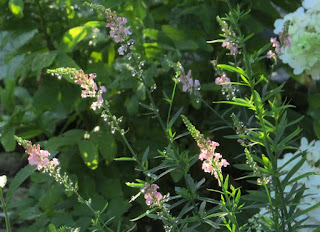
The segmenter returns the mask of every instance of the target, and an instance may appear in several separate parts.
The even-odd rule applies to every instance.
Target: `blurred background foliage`
[[[122,126],[129,129],[127,135],[134,148],[142,155],[148,145],[153,158],[166,147],[166,141],[156,120],[148,115],[140,103],[149,105],[144,86],[131,76],[131,68],[124,58],[118,56],[117,45],[109,38],[105,19],[77,0],[0,0],[0,125],[1,141],[0,166],[1,174],[9,174],[9,181],[19,169],[28,164],[21,148],[15,154],[16,146],[13,135],[37,142],[51,151],[57,151],[63,169],[79,182],[81,194],[92,198],[93,206],[99,209],[109,201],[108,216],[115,216],[115,224],[121,222],[124,229],[130,226],[129,220],[147,209],[142,198],[129,205],[128,200],[137,192],[124,185],[125,181],[132,181],[136,178],[142,178],[131,163],[113,161],[115,157],[130,156],[119,136],[113,135],[104,121],[89,108],[90,100],[80,99],[80,88],[69,80],[53,78],[45,72],[47,68],[66,67],[82,68],[86,73],[96,73],[98,82],[108,87],[107,98],[116,117],[123,116]],[[186,71],[191,69],[193,77],[200,80],[202,98],[231,123],[230,112],[246,114],[236,108],[211,103],[222,99],[220,86],[214,84],[215,74],[210,61],[217,58],[219,63],[228,62],[229,58],[220,44],[207,44],[209,40],[218,39],[221,30],[216,20],[216,16],[222,16],[228,11],[224,1],[212,0],[103,0],[95,2],[116,11],[121,16],[127,17],[135,42],[135,49],[146,62],[145,71],[146,79],[162,116],[166,117],[168,106],[164,100],[164,94],[171,95],[174,75],[174,63],[180,61]],[[45,231],[50,222],[56,226],[80,226],[84,232],[90,225],[91,215],[84,206],[78,204],[76,199],[66,194],[63,188],[45,175],[34,173],[14,195],[9,206],[15,231]],[[255,33],[248,43],[249,50],[254,51],[265,45],[273,34],[273,23],[284,12],[291,12],[299,7],[300,0],[243,0],[234,2],[251,11],[241,23],[245,34]],[[242,158],[235,158],[243,152],[241,146],[223,137],[234,132],[229,129],[223,129],[224,123],[199,101],[178,90],[174,101],[173,112],[183,107],[183,112],[205,134],[222,144],[221,151],[232,164],[243,163]],[[320,103],[319,86],[309,81],[307,77],[293,77],[291,72],[287,69],[292,78],[288,79],[281,97],[298,106],[289,112],[292,119],[305,114],[305,118],[301,123],[306,137],[310,139],[320,138]],[[173,172],[160,180],[161,192],[174,192],[173,185],[178,185],[182,177],[178,172]],[[197,181],[204,176],[208,180],[205,187],[215,187],[211,176],[203,174],[199,162],[191,168],[191,174]],[[193,155],[197,155],[197,149],[190,136],[178,140],[181,151],[187,149]],[[138,222],[137,231],[157,231],[157,223],[145,218]],[[254,65],[256,73],[268,76],[271,65],[266,60]],[[178,134],[187,131],[179,119],[173,127]],[[229,167],[225,171],[235,178],[241,175],[242,171]],[[233,181],[235,186],[243,185],[244,190],[250,189],[250,183]],[[150,166],[158,164],[158,160],[152,160]],[[5,219],[0,218],[1,226]],[[275,81],[271,85],[278,86]],[[250,125],[249,117],[246,125]]]

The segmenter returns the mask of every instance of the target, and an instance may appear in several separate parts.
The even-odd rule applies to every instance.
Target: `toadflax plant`
[[[264,53],[268,47],[264,47],[257,52],[252,53],[247,50],[246,46],[246,42],[252,35],[245,37],[240,29],[239,22],[247,14],[242,12],[239,7],[233,10],[232,4],[228,1],[230,13],[225,17],[218,20],[223,21],[222,25],[229,25],[228,28],[233,32],[232,41],[237,44],[238,49],[237,54],[233,54],[236,60],[236,66],[220,64],[216,66],[220,72],[223,70],[230,73],[229,79],[237,78],[241,80],[240,82],[227,81],[226,85],[237,85],[248,89],[250,94],[242,98],[235,95],[232,100],[219,102],[222,103],[243,107],[251,111],[254,118],[251,123],[254,127],[243,130],[239,130],[238,126],[241,121],[234,115],[235,128],[237,131],[237,135],[228,137],[238,139],[241,145],[245,147],[245,153],[247,160],[247,165],[252,169],[253,173],[248,176],[257,178],[257,184],[264,188],[253,192],[249,196],[250,200],[267,206],[268,215],[260,215],[261,219],[257,228],[262,231],[296,231],[306,226],[301,224],[307,219],[299,217],[320,206],[320,203],[308,207],[301,210],[298,207],[303,194],[309,194],[304,185],[299,187],[295,184],[298,180],[307,177],[303,174],[298,176],[294,176],[295,172],[301,168],[306,159],[304,154],[300,152],[295,156],[284,164],[280,166],[278,160],[285,151],[298,149],[292,145],[294,141],[298,139],[301,131],[297,124],[302,118],[289,122],[287,118],[287,109],[293,106],[281,101],[279,97],[283,84],[276,88],[268,90],[269,86],[268,81],[263,75],[258,75],[254,72],[253,65],[265,57]],[[298,160],[289,172],[283,173],[281,170],[295,160]],[[263,92],[259,94],[258,90],[263,83]],[[217,77],[216,82],[221,82],[221,77]],[[320,225],[307,225],[316,227]],[[228,37],[225,42],[229,42]]]

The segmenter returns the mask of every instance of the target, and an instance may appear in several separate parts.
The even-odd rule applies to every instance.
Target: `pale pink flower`
[[[48,171],[50,168],[54,168],[55,166],[59,165],[59,163],[58,159],[54,158],[52,159],[54,160],[50,161],[49,160],[50,153],[46,150],[42,150],[41,151],[39,143],[38,145],[32,145],[32,143],[30,141],[24,140],[24,144],[23,145],[25,149],[27,154],[29,154],[28,160],[30,165],[37,165],[37,169],[40,170]]]
[[[30,165],[38,165],[38,164],[40,161],[39,156],[38,158],[37,152],[33,152],[30,154],[29,152],[29,155],[28,160]]]
[[[148,206],[159,206],[163,197],[161,193],[157,192],[157,189],[159,189],[159,186],[155,184],[149,185],[150,184],[146,184],[141,190],[142,193],[144,193],[144,197]]]
[[[218,181],[219,187],[221,184],[219,178],[218,172],[220,173],[222,172],[221,167],[226,167],[230,164],[224,159],[223,159],[221,154],[216,152],[215,151],[216,147],[218,147],[219,143],[212,141],[208,138],[206,140],[201,136],[202,137],[198,140],[197,141],[198,145],[201,151],[199,158],[199,159],[204,162],[202,164],[202,168],[204,172],[209,173],[215,177]]]
[[[225,84],[230,82],[230,79],[227,77],[226,76],[224,73],[222,76],[218,77],[215,79],[215,83],[219,85]]]
[[[185,72],[183,67],[181,65],[181,74],[179,78],[179,80],[182,84],[182,88],[183,92],[189,92],[191,93],[198,90],[200,88],[200,84],[199,80],[193,80],[191,76],[193,71],[189,70],[186,76],[185,73]]]
[[[112,13],[110,9],[107,9],[106,14],[107,12],[107,20],[108,24],[105,26],[111,29],[109,33],[111,38],[113,38],[116,43],[123,42],[126,40],[126,36],[131,34],[129,28],[123,26],[127,23],[127,18],[123,17],[117,17],[117,13],[115,11],[113,12]]]

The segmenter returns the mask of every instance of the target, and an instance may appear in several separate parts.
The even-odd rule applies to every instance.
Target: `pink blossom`
[[[192,93],[193,91],[197,91],[200,86],[200,84],[199,80],[193,80],[191,76],[193,71],[189,70],[186,76],[185,73],[185,72],[183,67],[181,65],[181,74],[179,78],[179,80],[182,84],[182,88],[183,92],[188,92]]]
[[[223,76],[218,77],[215,79],[215,83],[219,85],[229,83],[230,81],[230,79],[229,78],[224,75],[226,74],[221,75]]]
[[[233,37],[236,37],[236,33],[233,32],[233,34],[226,24],[226,27],[222,28],[222,31],[225,33],[223,34],[226,39],[225,40],[222,44],[222,47],[224,47],[230,51],[230,55],[235,55],[239,53],[238,46],[238,41]]]
[[[214,168],[211,163],[212,162],[210,162],[207,160],[205,160],[202,164],[202,168],[204,172],[209,173],[213,174],[212,173],[214,172]]]
[[[107,12],[107,20],[108,24],[105,26],[111,29],[109,33],[111,38],[113,38],[116,43],[123,42],[126,40],[126,36],[131,34],[129,28],[124,27],[124,23],[125,25],[127,22],[127,18],[123,17],[117,17],[117,13],[115,12],[112,13],[110,9],[107,9],[106,14]]]
[[[221,167],[226,167],[230,164],[226,161],[228,160],[223,159],[221,154],[217,152],[215,152],[216,147],[218,147],[219,143],[212,141],[208,138],[205,140],[202,134],[197,141],[199,147],[201,151],[199,158],[202,162],[203,160],[202,167],[203,171],[207,173],[213,174],[214,176],[218,181],[219,187],[221,183],[220,183],[218,172],[220,173],[222,172]]]
[[[142,193],[144,193],[144,197],[148,206],[159,206],[163,197],[161,193],[157,192],[157,189],[159,189],[159,186],[155,184],[149,185],[151,184],[146,184],[141,190]]]
[[[37,169],[46,171],[50,169],[50,168],[54,168],[55,166],[59,165],[59,163],[58,159],[54,158],[52,159],[54,160],[50,161],[49,160],[50,153],[46,150],[42,150],[41,151],[39,143],[38,145],[31,145],[33,144],[29,141],[24,140],[24,146],[27,154],[29,154],[28,160],[30,165],[37,165]]]
[[[37,165],[40,161],[39,157],[38,156],[36,151],[33,152],[29,155],[28,160],[30,165]]]

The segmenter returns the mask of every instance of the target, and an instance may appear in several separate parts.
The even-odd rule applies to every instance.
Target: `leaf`
[[[219,68],[233,72],[239,73],[239,74],[243,75],[243,76],[248,78],[248,77],[245,71],[243,70],[239,67],[236,68],[232,66],[223,64],[218,65]]]
[[[8,204],[13,194],[28,177],[38,168],[35,166],[27,165],[27,166],[20,170],[15,176],[11,182],[6,196],[6,200],[7,204]]]
[[[58,51],[46,51],[48,52],[43,52],[36,54],[35,58],[33,59],[32,66],[32,71],[37,71],[42,69],[43,68],[49,67],[54,61],[58,53],[56,52]]]
[[[62,39],[62,41],[59,47],[59,49],[65,51],[65,52],[69,52],[81,41],[86,37],[87,33],[87,28],[86,28],[82,26],[78,26],[70,29],[65,33]]]
[[[99,152],[104,159],[108,162],[110,162],[115,158],[117,150],[117,145],[114,138],[110,132],[106,130],[101,130],[97,132],[93,132],[90,134],[90,138],[98,147]]]
[[[87,22],[82,26],[86,28],[97,27],[104,27],[108,24],[106,22],[100,21],[89,21]]]
[[[149,152],[150,148],[149,150],[150,147],[148,146],[145,151],[142,158],[142,163],[144,163],[147,159]]]
[[[217,212],[219,213],[214,213],[207,216],[202,219],[206,219],[214,217],[226,217],[224,216],[228,215],[228,213],[222,212]]]
[[[171,39],[175,42],[176,42],[180,41],[178,42],[184,41],[186,37],[184,32],[181,30],[176,28],[169,25],[163,25],[161,28],[164,33]]]
[[[23,16],[24,1],[22,0],[9,0],[9,8],[12,13],[17,17],[22,18]]]
[[[133,94],[127,104],[127,110],[128,114],[132,116],[137,114],[139,109],[139,102],[138,98],[136,94],[134,94],[134,96]]]
[[[183,109],[183,107],[181,107],[175,114],[172,118],[168,124],[167,128],[171,128],[172,127],[174,123],[180,115],[182,113]]]
[[[68,67],[73,68],[80,69],[80,68],[77,64],[70,56],[63,52],[59,51],[56,59],[55,62],[58,67]],[[74,81],[70,79],[70,82],[75,83]]]
[[[159,30],[148,28],[147,28],[143,30],[143,33],[144,37],[148,37],[154,40],[156,40],[158,36],[159,32]]]
[[[130,221],[134,222],[132,221],[136,221],[146,216],[147,216],[154,211],[158,209],[157,208],[153,208],[150,210],[148,210],[144,213],[135,218],[130,220]]]
[[[43,133],[43,130],[39,129],[30,129],[32,130],[28,130],[21,133],[19,133],[16,135],[24,139],[28,139],[33,138]]]
[[[113,160],[118,161],[136,161],[136,159],[131,157],[119,157],[121,158],[116,158]]]
[[[3,132],[1,136],[1,143],[3,146],[6,152],[10,152],[15,150],[16,144],[16,142],[14,138],[15,132],[15,127],[13,126],[7,126]]]
[[[284,179],[281,183],[282,186],[284,186],[283,189],[288,183],[288,182],[293,175],[297,172],[304,163],[306,161],[306,157],[305,156],[296,164],[295,165],[287,174]]]
[[[134,10],[136,14],[142,22],[144,20],[147,14],[146,8],[147,9],[146,5],[143,0],[138,0],[134,1],[135,3]]]
[[[90,140],[83,140],[78,142],[78,147],[82,158],[87,166],[93,170],[97,168],[98,166],[99,157],[98,154],[98,149],[96,145]]]
[[[57,137],[54,137],[49,139],[47,145],[46,143],[46,148],[49,150],[57,150],[61,147],[66,146],[72,146],[78,143],[84,137],[85,131],[80,129],[73,129],[66,132],[62,135]]]

